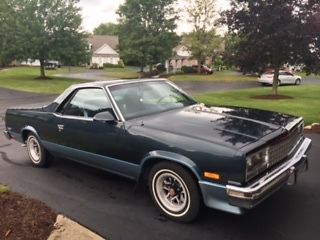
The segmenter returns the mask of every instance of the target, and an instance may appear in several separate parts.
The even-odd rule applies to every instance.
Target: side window
[[[65,103],[60,112],[64,115],[75,116],[86,117],[91,118],[99,112],[108,111],[112,112],[110,103],[103,89],[87,88],[89,89],[82,89],[78,90],[71,100]]]

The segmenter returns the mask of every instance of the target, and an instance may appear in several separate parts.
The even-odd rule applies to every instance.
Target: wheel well
[[[148,161],[143,165],[139,179],[139,184],[143,186],[146,186],[148,181],[148,176],[151,169],[154,166],[158,163],[160,162],[164,162],[173,163],[179,165],[185,169],[189,172],[196,182],[198,182],[198,179],[194,172],[189,168],[185,165],[182,164],[178,162],[172,161],[165,159],[159,158],[155,158],[153,159]]]
[[[30,133],[32,133],[32,131],[28,130],[23,130],[22,135],[22,139],[25,143],[27,139],[27,138]]]

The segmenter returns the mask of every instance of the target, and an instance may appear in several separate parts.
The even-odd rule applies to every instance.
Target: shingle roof
[[[108,44],[112,49],[116,50],[118,43],[119,45],[119,40],[118,36],[102,35],[95,35],[93,36],[88,38],[88,42],[92,45],[92,47],[91,51],[94,52],[98,49],[102,47],[104,44]]]

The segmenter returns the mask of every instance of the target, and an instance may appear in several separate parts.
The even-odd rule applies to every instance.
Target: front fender
[[[142,170],[153,161],[156,159],[162,159],[168,161],[174,162],[180,164],[184,166],[192,172],[198,180],[201,180],[201,172],[195,163],[190,159],[182,155],[175,153],[166,151],[162,151],[160,150],[158,151],[154,151],[150,152],[145,156],[141,162],[140,167],[140,171],[139,178],[140,178],[143,172]]]

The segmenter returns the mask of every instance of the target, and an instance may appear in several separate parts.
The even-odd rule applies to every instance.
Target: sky
[[[79,5],[82,9],[83,23],[83,29],[87,31],[92,32],[94,28],[98,26],[102,23],[111,22],[117,22],[117,16],[116,12],[119,6],[124,3],[125,0],[80,0]],[[178,24],[177,32],[180,33],[185,32],[189,32],[191,29],[191,25],[184,21],[182,19]],[[228,0],[217,0],[217,7],[222,10],[228,8],[229,4],[228,5]],[[186,0],[178,0],[178,6],[181,10],[186,4]]]

